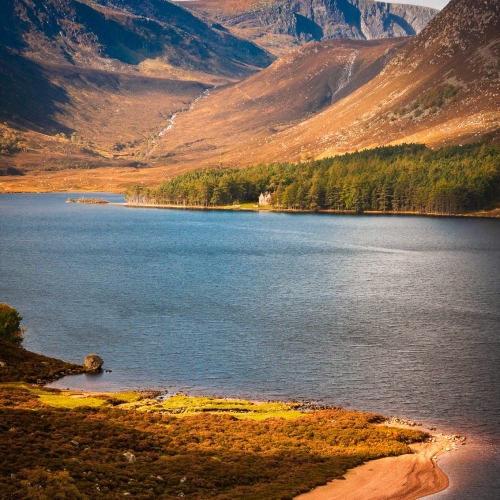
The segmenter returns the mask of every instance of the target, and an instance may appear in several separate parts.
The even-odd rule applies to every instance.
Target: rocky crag
[[[238,6],[229,8],[223,0],[197,0],[185,5],[203,16],[211,18],[242,36],[251,39],[256,43],[275,53],[283,53],[291,46],[312,41],[322,41],[334,38],[372,39],[415,35],[419,33],[439,11],[434,9],[412,5],[383,3],[370,0],[285,0],[250,2],[237,2]]]

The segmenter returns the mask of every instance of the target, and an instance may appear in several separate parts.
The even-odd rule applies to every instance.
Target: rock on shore
[[[87,355],[84,361],[84,368],[88,371],[96,371],[100,370],[104,362],[102,358],[96,354],[91,354]]]

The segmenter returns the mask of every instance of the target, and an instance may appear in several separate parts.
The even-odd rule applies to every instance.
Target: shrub
[[[17,310],[4,303],[0,305],[0,337],[17,345],[22,343],[26,329],[19,328],[22,318]]]

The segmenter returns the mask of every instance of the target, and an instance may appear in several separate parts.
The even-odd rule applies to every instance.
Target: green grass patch
[[[258,209],[259,207],[259,206],[257,202],[248,202],[246,203],[242,203],[240,204],[240,208],[245,209]]]
[[[69,393],[65,392],[61,394],[51,393],[43,393],[43,392],[38,395],[38,399],[44,404],[54,407],[71,409],[84,406],[93,407],[99,407],[105,404],[104,400],[99,398],[82,396],[77,393]]]
[[[21,390],[26,391],[37,398],[37,401],[50,407],[72,409],[85,406],[98,408],[104,405],[111,406],[125,406],[138,401],[142,398],[140,394],[136,392],[126,392],[112,393],[94,394],[77,391],[69,391],[29,385],[23,382],[12,382],[8,383],[0,383],[0,389],[11,390]]]
[[[121,405],[119,406],[124,409],[131,409],[141,411],[160,412],[180,416],[189,416],[201,413],[207,413],[228,414],[240,419],[264,420],[268,418],[283,418],[288,419],[297,418],[304,415],[304,412],[295,410],[297,405],[280,402],[255,402],[237,399],[228,399],[209,397],[196,397],[181,395],[175,395],[161,402],[154,399],[147,399]]]

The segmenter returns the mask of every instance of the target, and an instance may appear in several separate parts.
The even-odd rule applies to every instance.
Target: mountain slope
[[[165,77],[169,67],[233,78],[240,78],[270,64],[272,60],[264,51],[248,41],[236,38],[225,31],[212,28],[182,8],[162,0],[101,0],[97,2],[90,0],[4,0],[0,25],[3,35],[0,42],[24,56],[41,61],[123,71],[137,71],[146,60],[157,60],[161,65]]]
[[[437,13],[437,10],[413,5],[391,4],[369,0],[273,0],[269,1],[241,0],[234,2],[228,2],[224,0],[195,0],[188,2],[182,2],[187,8],[228,28],[234,33],[251,40],[267,50],[280,55],[290,50],[290,48],[313,40],[320,41],[337,38],[371,39],[414,35],[420,32]]]
[[[254,148],[264,147],[267,142],[280,132],[300,123],[365,84],[378,74],[400,47],[409,42],[408,38],[366,41],[360,40],[335,40],[309,45],[284,56],[263,71],[241,82],[212,92],[210,97],[199,103],[195,109],[178,115],[172,128],[162,138],[154,152],[159,162],[166,161],[174,163],[196,162],[215,155],[226,165],[226,154],[237,155],[239,165],[252,162]],[[275,155],[279,155],[283,148],[276,145]]]
[[[343,90],[342,99],[337,99],[322,111],[282,130],[264,130],[262,113],[267,106],[256,107],[259,89],[264,87],[270,73],[281,64],[281,59],[266,70],[233,87],[221,90],[190,114],[183,115],[158,149],[172,155],[180,152],[179,160],[192,162],[196,165],[217,165],[237,166],[259,161],[298,160],[302,157],[320,157],[363,148],[406,142],[423,142],[433,146],[487,138],[498,139],[500,116],[499,69],[498,62],[500,54],[499,3],[493,0],[471,4],[464,0],[453,0],[446,9],[436,17],[422,33],[409,41],[386,65],[371,73],[369,80],[357,86],[355,80]],[[308,102],[313,90],[307,83],[307,72],[300,68],[303,61],[299,52],[293,53],[288,74],[294,75],[296,88],[302,88],[285,107],[301,110]],[[234,97],[236,90],[246,93],[239,100]],[[360,49],[350,46],[350,58]],[[280,99],[283,92],[278,88],[275,98]],[[175,156],[164,161],[171,164],[176,160]],[[302,49],[309,53],[314,50],[313,46]],[[343,65],[347,68],[349,56],[345,57]],[[292,110],[283,111],[288,118]],[[346,43],[337,40],[325,43]],[[191,142],[184,143],[187,136]]]
[[[288,131],[295,142],[302,142],[313,154],[324,156],[347,150],[406,142],[422,142],[432,146],[484,139],[499,139],[500,125],[500,4],[494,0],[471,3],[465,0],[452,0],[439,16],[398,54],[379,75],[364,87],[302,126],[301,130]],[[451,85],[456,94],[448,98],[438,98]],[[345,136],[342,129],[349,130]]]
[[[105,164],[145,164],[156,137],[168,125],[170,117],[177,111],[185,109],[209,87],[241,79],[270,64],[274,58],[252,43],[235,37],[225,31],[212,28],[182,8],[162,0],[102,0],[98,3],[90,0],[4,0],[0,20],[0,122],[0,174],[10,168],[20,172],[33,168],[93,167]]]

